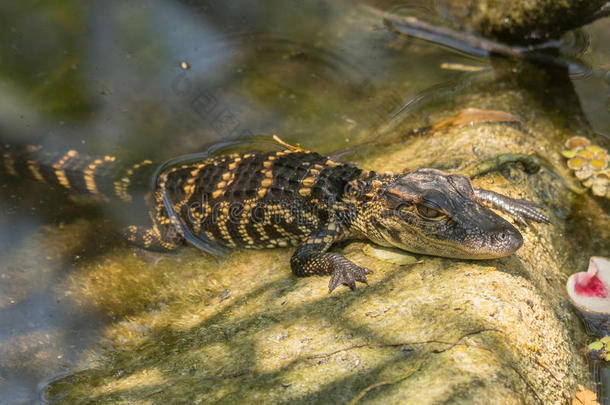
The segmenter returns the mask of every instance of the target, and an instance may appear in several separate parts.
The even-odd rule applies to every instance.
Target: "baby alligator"
[[[128,226],[126,236],[129,241],[146,249],[174,250],[187,241],[204,250],[213,251],[215,246],[249,248],[298,247],[290,260],[292,271],[296,276],[330,275],[329,292],[342,283],[355,290],[356,281],[367,282],[368,269],[355,264],[339,253],[327,251],[335,242],[347,239],[366,239],[383,246],[393,246],[411,252],[459,259],[488,259],[509,256],[522,246],[523,238],[518,230],[487,207],[504,211],[523,223],[527,220],[550,222],[546,216],[536,211],[538,205],[528,201],[510,198],[492,191],[474,188],[467,177],[428,168],[402,174],[381,174],[334,161],[317,153],[290,149],[278,152],[258,152],[185,160],[178,164],[161,166],[154,178],[154,188],[149,206],[150,226]],[[22,174],[49,184],[107,199],[132,200],[131,186],[151,177],[154,167],[149,160],[121,169],[113,157],[91,158],[72,151],[58,156],[30,146],[26,151],[0,149],[1,164],[10,175]]]

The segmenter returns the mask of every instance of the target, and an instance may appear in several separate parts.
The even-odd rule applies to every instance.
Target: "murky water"
[[[278,134],[287,142],[325,153],[382,138],[402,124],[413,128],[428,124],[427,106],[458,93],[491,70],[489,60],[389,32],[380,18],[349,1],[195,1],[145,0],[137,1],[1,2],[0,9],[0,142],[39,145],[55,150],[75,149],[91,155],[111,155],[132,161],[147,158],[162,162],[178,155],[202,151],[210,144],[256,134]],[[130,301],[87,299],[86,293],[75,297],[75,284],[94,276],[96,263],[103,263],[106,252],[118,250],[130,257],[131,251],[117,235],[123,213],[71,200],[58,190],[48,190],[35,183],[2,175],[0,190],[0,404],[37,402],[48,380],[82,369],[112,355],[104,329],[138,311],[155,311],[164,300],[140,296],[132,309]],[[573,34],[564,39],[564,49],[581,106],[595,131],[610,136],[610,22],[604,19],[586,28],[591,37]],[[386,5],[388,10],[433,14],[428,2]]]

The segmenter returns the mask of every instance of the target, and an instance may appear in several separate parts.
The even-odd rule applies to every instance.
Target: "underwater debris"
[[[573,305],[578,309],[588,333],[598,336],[606,336],[610,335],[610,259],[602,257],[591,257],[587,272],[576,273],[569,277],[567,284],[567,289],[568,295]]]
[[[610,336],[604,336],[604,337],[591,343],[587,347],[587,353],[591,358],[595,359],[599,359],[607,361],[610,361]]]
[[[597,145],[592,144],[586,137],[576,136],[568,139],[565,144],[566,149],[561,153],[568,159],[567,165],[586,188],[590,188],[594,195],[610,199],[610,170],[608,167],[610,160],[610,156],[607,150]]]
[[[496,156],[490,159],[469,166],[463,169],[464,174],[471,178],[478,177],[493,171],[499,171],[506,165],[510,163],[521,163],[526,173],[530,174],[534,174],[538,172],[542,166],[542,163],[540,158],[534,154],[529,155],[517,153],[504,153]]]

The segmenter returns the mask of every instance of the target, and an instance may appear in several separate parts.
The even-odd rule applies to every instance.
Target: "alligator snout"
[[[521,234],[517,229],[510,225],[499,230],[490,236],[492,249],[500,255],[503,256],[507,256],[513,253],[521,247],[523,243],[523,238]]]

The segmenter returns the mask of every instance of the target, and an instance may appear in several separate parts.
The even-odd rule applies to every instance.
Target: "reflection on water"
[[[113,154],[125,159],[152,159],[160,162],[182,154],[200,152],[209,144],[254,134],[279,134],[284,140],[324,153],[362,143],[400,127],[427,125],[426,104],[455,93],[471,79],[486,75],[488,62],[388,32],[379,18],[349,2],[243,1],[234,2],[200,1],[142,0],[138,1],[48,2],[34,6],[31,2],[2,2],[0,10],[2,41],[0,48],[0,142],[21,144],[34,143],[55,150],[75,149],[91,155]],[[118,213],[72,202],[59,192],[49,192],[30,182],[2,177],[0,199],[0,386],[0,403],[28,403],[39,399],[38,385],[54,376],[96,363],[104,346],[104,325],[121,317],[103,306],[71,298],[68,286],[83,262],[99,260],[108,249],[129,249],[116,238],[111,221]],[[581,74],[574,80],[584,109],[599,132],[610,133],[607,100],[600,90],[608,91],[606,42],[596,40],[610,34],[607,21],[594,24],[592,46],[587,53],[593,74]],[[388,6],[389,11],[419,10],[429,14],[428,1],[406,7]],[[483,67],[484,71],[472,73],[442,66]],[[573,49],[583,45],[582,37],[572,37]]]

